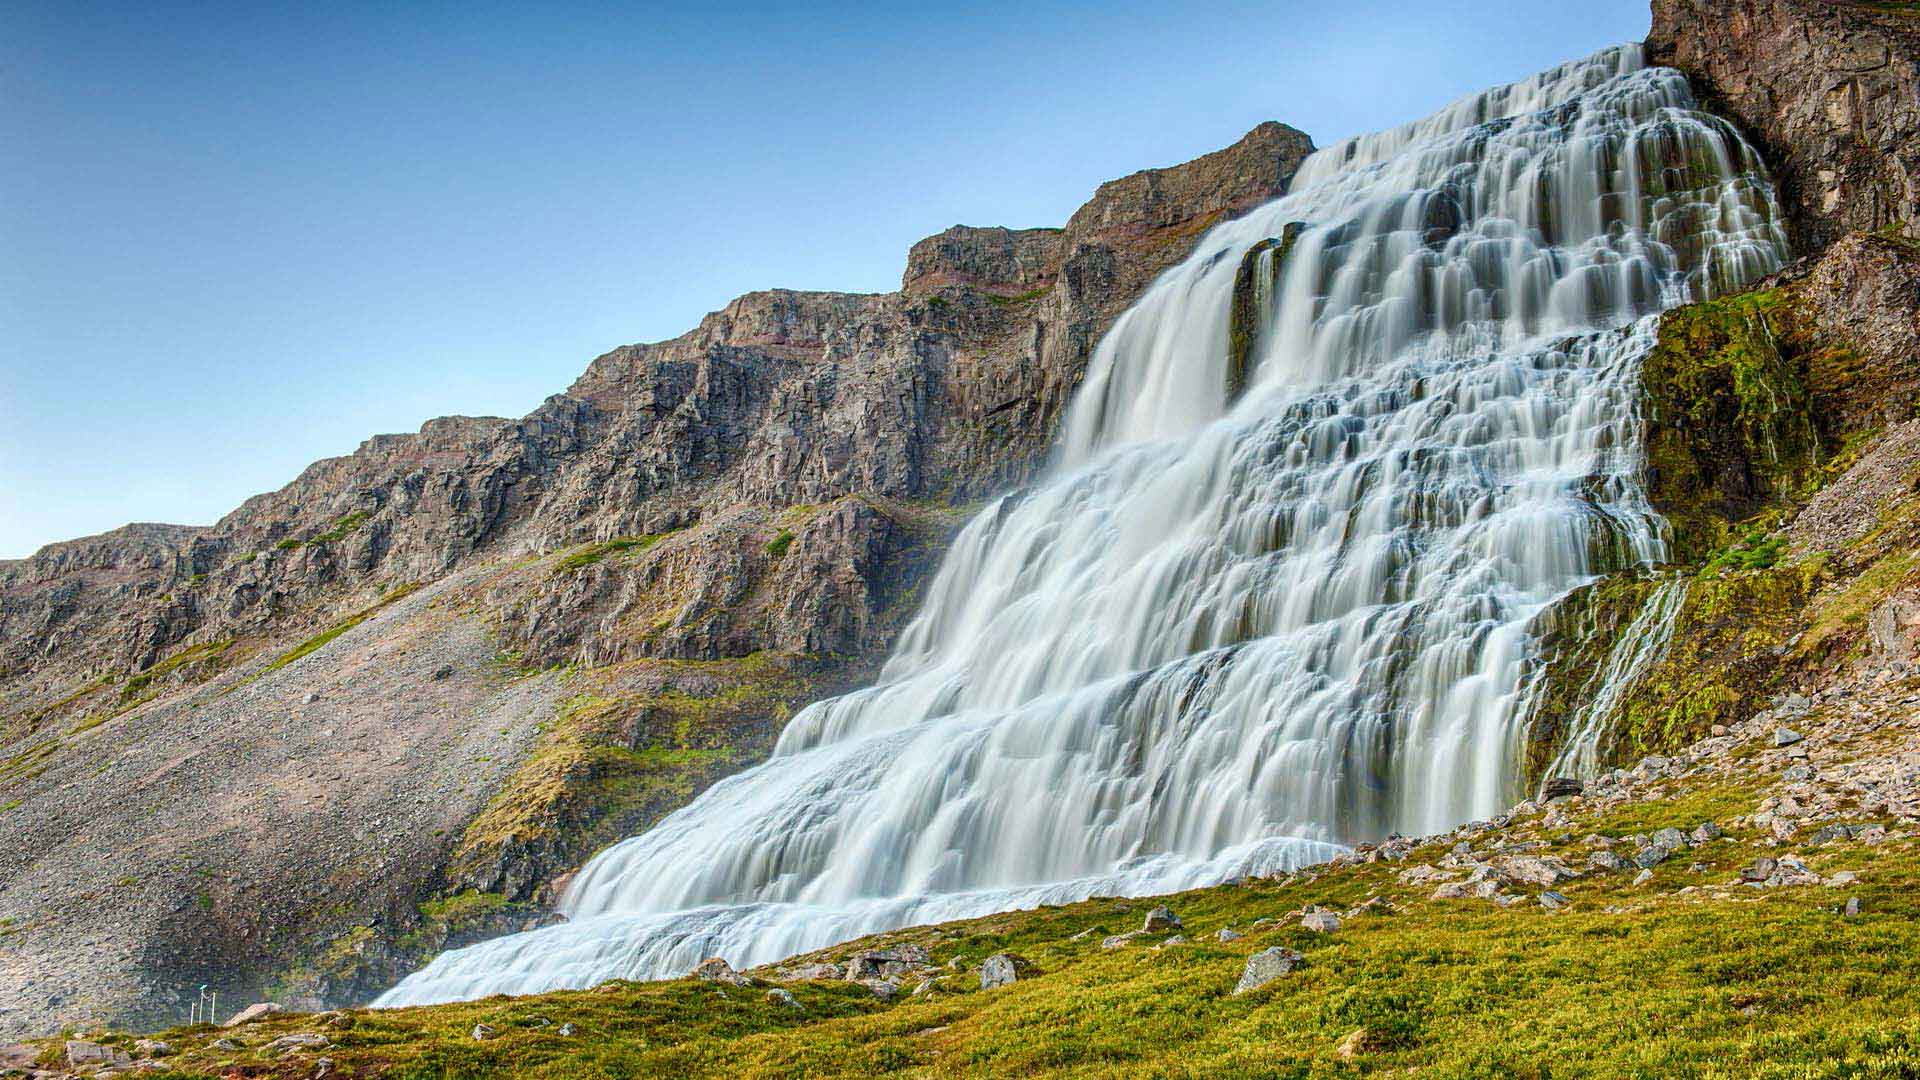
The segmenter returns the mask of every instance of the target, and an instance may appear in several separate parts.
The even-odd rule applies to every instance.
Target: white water
[[[682,974],[708,955],[749,966],[889,927],[1098,895],[1165,892],[1324,859],[1360,839],[1444,828],[1512,801],[1535,614],[1596,572],[1662,557],[1661,533],[1637,483],[1634,381],[1659,308],[1746,281],[1778,265],[1784,245],[1758,160],[1724,124],[1693,111],[1685,80],[1623,47],[1463,101],[1420,123],[1328,147],[1305,163],[1288,196],[1208,234],[1188,261],[1164,275],[1102,341],[1066,420],[1060,462],[1032,491],[994,503],[964,529],[876,686],[802,711],[765,765],[724,780],[659,826],[592,859],[564,897],[569,923],[447,953],[379,1000],[398,1005]],[[1230,294],[1242,254],[1292,221],[1307,224],[1269,295],[1248,390],[1229,411],[1225,401]]]
[[[1663,656],[1671,640],[1677,616],[1684,605],[1688,583],[1684,577],[1662,583],[1649,594],[1627,627],[1617,636],[1603,668],[1593,673],[1581,692],[1586,703],[1569,727],[1567,739],[1542,778],[1564,777],[1593,778],[1601,769],[1601,742],[1612,728],[1619,706],[1649,668]]]

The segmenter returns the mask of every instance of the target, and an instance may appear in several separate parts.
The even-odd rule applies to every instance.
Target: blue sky
[[[675,336],[738,293],[763,287],[892,290],[911,242],[953,224],[1059,225],[1100,181],[1223,147],[1266,118],[1294,124],[1321,142],[1423,115],[1450,99],[1646,33],[1645,0],[1207,3],[990,3],[940,13],[848,5],[28,4],[0,1],[0,558],[139,519],[208,524],[251,494],[281,486],[309,462],[444,413],[522,415],[612,346]]]

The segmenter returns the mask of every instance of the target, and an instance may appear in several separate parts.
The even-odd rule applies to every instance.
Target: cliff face
[[[190,986],[211,980],[230,996],[273,991],[310,1005],[362,998],[447,941],[533,919],[551,878],[607,842],[652,822],[716,778],[757,761],[791,712],[864,676],[887,648],[966,508],[1033,475],[1100,333],[1213,223],[1279,195],[1311,144],[1299,131],[1266,123],[1225,151],[1108,183],[1061,229],[955,228],[913,246],[899,293],[871,295],[775,291],[744,295],[676,340],[620,348],[594,360],[576,383],[521,420],[444,417],[415,434],[379,436],[205,527],[133,526],[0,566],[0,920],[0,983],[0,1029],[22,1030],[118,1015],[165,1021]]]
[[[1850,231],[1871,231],[1892,227],[1920,239],[1920,13],[1911,4],[1847,0],[1653,0],[1648,60],[1687,71],[1705,103],[1744,126],[1769,152],[1783,197],[1798,209],[1804,247],[1822,247]]]

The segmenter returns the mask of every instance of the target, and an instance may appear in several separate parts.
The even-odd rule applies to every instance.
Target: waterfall
[[[1393,832],[1431,832],[1499,809],[1515,798],[1535,615],[1597,573],[1663,558],[1661,526],[1641,492],[1634,401],[1639,366],[1663,307],[1732,289],[1781,264],[1785,243],[1761,163],[1730,126],[1695,109],[1685,79],[1624,46],[1461,101],[1419,123],[1338,143],[1311,156],[1284,197],[1206,234],[1191,257],[1163,275],[1102,339],[1063,426],[1058,461],[1033,489],[992,503],[963,529],[874,687],[815,704],[792,719],[767,763],[724,780],[650,831],[607,849],[581,870],[562,901],[570,922],[446,953],[377,1002],[398,1005],[682,974],[708,955],[750,966],[890,927],[1107,894],[1150,894],[1285,870]],[[1256,281],[1252,326],[1234,326],[1236,280]]]
[[[1604,666],[1595,672],[1582,689],[1587,700],[1568,728],[1570,734],[1546,771],[1542,779],[1562,776],[1590,779],[1601,770],[1600,747],[1623,700],[1652,665],[1664,656],[1688,590],[1689,580],[1683,577],[1663,582],[1648,595],[1628,625],[1615,639]]]

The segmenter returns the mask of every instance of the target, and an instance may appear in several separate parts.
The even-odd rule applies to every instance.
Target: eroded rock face
[[[1742,124],[1767,147],[1783,197],[1797,209],[1803,247],[1821,247],[1847,233],[1895,226],[1911,237],[1920,237],[1920,20],[1908,5],[1839,0],[1654,0],[1647,59],[1688,72],[1706,104]]]

